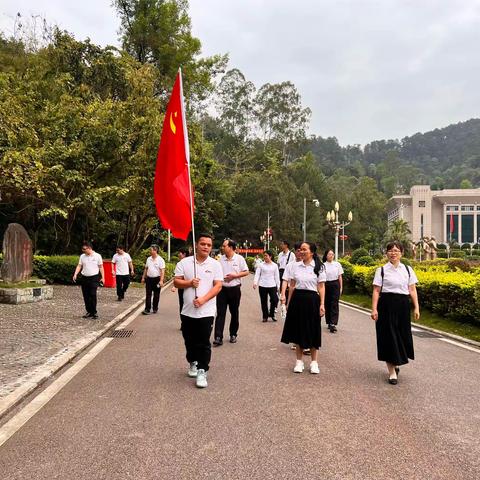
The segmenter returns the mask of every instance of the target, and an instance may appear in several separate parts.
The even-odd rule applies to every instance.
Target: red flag
[[[452,212],[450,215],[450,234],[453,234],[454,230],[454,220]]]
[[[192,228],[193,194],[191,188],[189,172],[189,149],[184,107],[181,71],[177,75],[165,116],[161,138],[157,156],[157,160],[154,185],[154,197],[158,216],[163,227],[171,230],[173,236],[180,239],[186,240]]]

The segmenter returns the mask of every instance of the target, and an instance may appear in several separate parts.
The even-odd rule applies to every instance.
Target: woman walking
[[[264,262],[258,266],[255,272],[253,287],[255,289],[258,285],[261,304],[263,322],[267,322],[269,317],[275,322],[275,312],[278,302],[278,291],[280,287],[280,278],[277,264],[272,261],[273,257],[273,253],[269,250],[264,252]],[[268,296],[270,299],[270,307],[268,307]]]
[[[288,344],[293,342],[296,346],[296,362],[293,372],[300,373],[304,371],[303,349],[310,349],[311,354],[310,373],[319,374],[318,358],[318,350],[321,345],[321,317],[325,312],[324,307],[326,274],[324,266],[317,254],[317,246],[313,243],[303,242],[300,250],[302,261],[294,264],[289,271],[285,273],[283,279],[292,284],[293,290],[289,304],[281,341]]]
[[[412,268],[405,265],[400,262],[403,252],[403,246],[398,241],[387,243],[387,255],[389,262],[384,266],[377,268],[373,282],[372,309],[371,317],[376,323],[376,331],[378,360],[386,362],[390,384],[394,385],[398,383],[399,366],[406,364],[409,360],[414,358],[413,340],[411,330],[410,305],[410,297],[413,303],[415,320],[420,319],[420,313],[416,287],[417,278]]]
[[[322,259],[324,263],[326,275],[325,290],[325,319],[330,332],[335,333],[337,332],[337,328],[339,316],[339,302],[340,296],[343,290],[343,281],[342,276],[344,272],[342,266],[339,262],[334,260],[335,256],[334,251],[330,249],[327,249],[324,254]]]

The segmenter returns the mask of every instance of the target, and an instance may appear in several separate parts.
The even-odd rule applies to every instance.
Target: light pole
[[[270,227],[270,223],[271,217],[269,212],[268,210],[267,217],[267,228],[260,237],[260,241],[264,243],[264,250],[269,250],[270,248],[270,242],[273,238],[272,234],[272,230]]]
[[[248,254],[247,250],[252,246],[252,243],[247,240],[246,239],[243,243],[243,246],[246,251],[245,252],[245,257],[246,259]]]
[[[335,231],[335,259],[338,260],[338,242],[339,232],[342,228],[342,255],[344,255],[344,239],[345,237],[344,232],[344,228],[352,222],[353,216],[351,210],[348,214],[348,221],[339,222],[339,205],[338,200],[335,204],[334,210],[328,212],[326,218],[328,223]]]
[[[302,224],[303,230],[303,242],[306,242],[306,220],[307,200],[304,196],[303,202],[304,200],[303,217],[303,226]],[[312,203],[313,203],[315,207],[319,207],[320,204],[318,199],[312,199]]]

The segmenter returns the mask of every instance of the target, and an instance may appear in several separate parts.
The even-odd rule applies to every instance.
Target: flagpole
[[[194,267],[194,277],[197,278],[196,265],[196,242],[194,220],[194,212],[191,177],[190,162],[189,144],[187,128],[185,106],[183,92],[183,81],[181,67],[179,67],[180,91],[180,96],[182,108],[182,119],[184,135],[185,147],[185,151],[187,164],[188,174],[189,187],[190,209],[191,216],[192,234],[192,241],[194,261],[193,263]]]
[[[171,257],[171,231],[172,230],[168,229],[168,250],[167,248],[168,261],[170,261]]]

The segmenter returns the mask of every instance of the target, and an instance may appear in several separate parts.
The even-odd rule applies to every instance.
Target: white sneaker
[[[313,374],[319,374],[320,372],[319,368],[318,363],[317,361],[312,361],[310,364],[310,373]]]
[[[207,379],[207,372],[204,372],[206,371],[202,369],[198,369],[197,373],[196,382],[196,386],[199,388],[205,388],[208,386]]]
[[[296,364],[293,370],[296,373],[302,373],[304,370],[304,363],[302,360],[298,360],[297,359]]]
[[[187,375],[192,378],[198,377],[197,376],[198,371],[197,368],[197,362],[195,361],[193,362],[191,362],[189,367]]]

